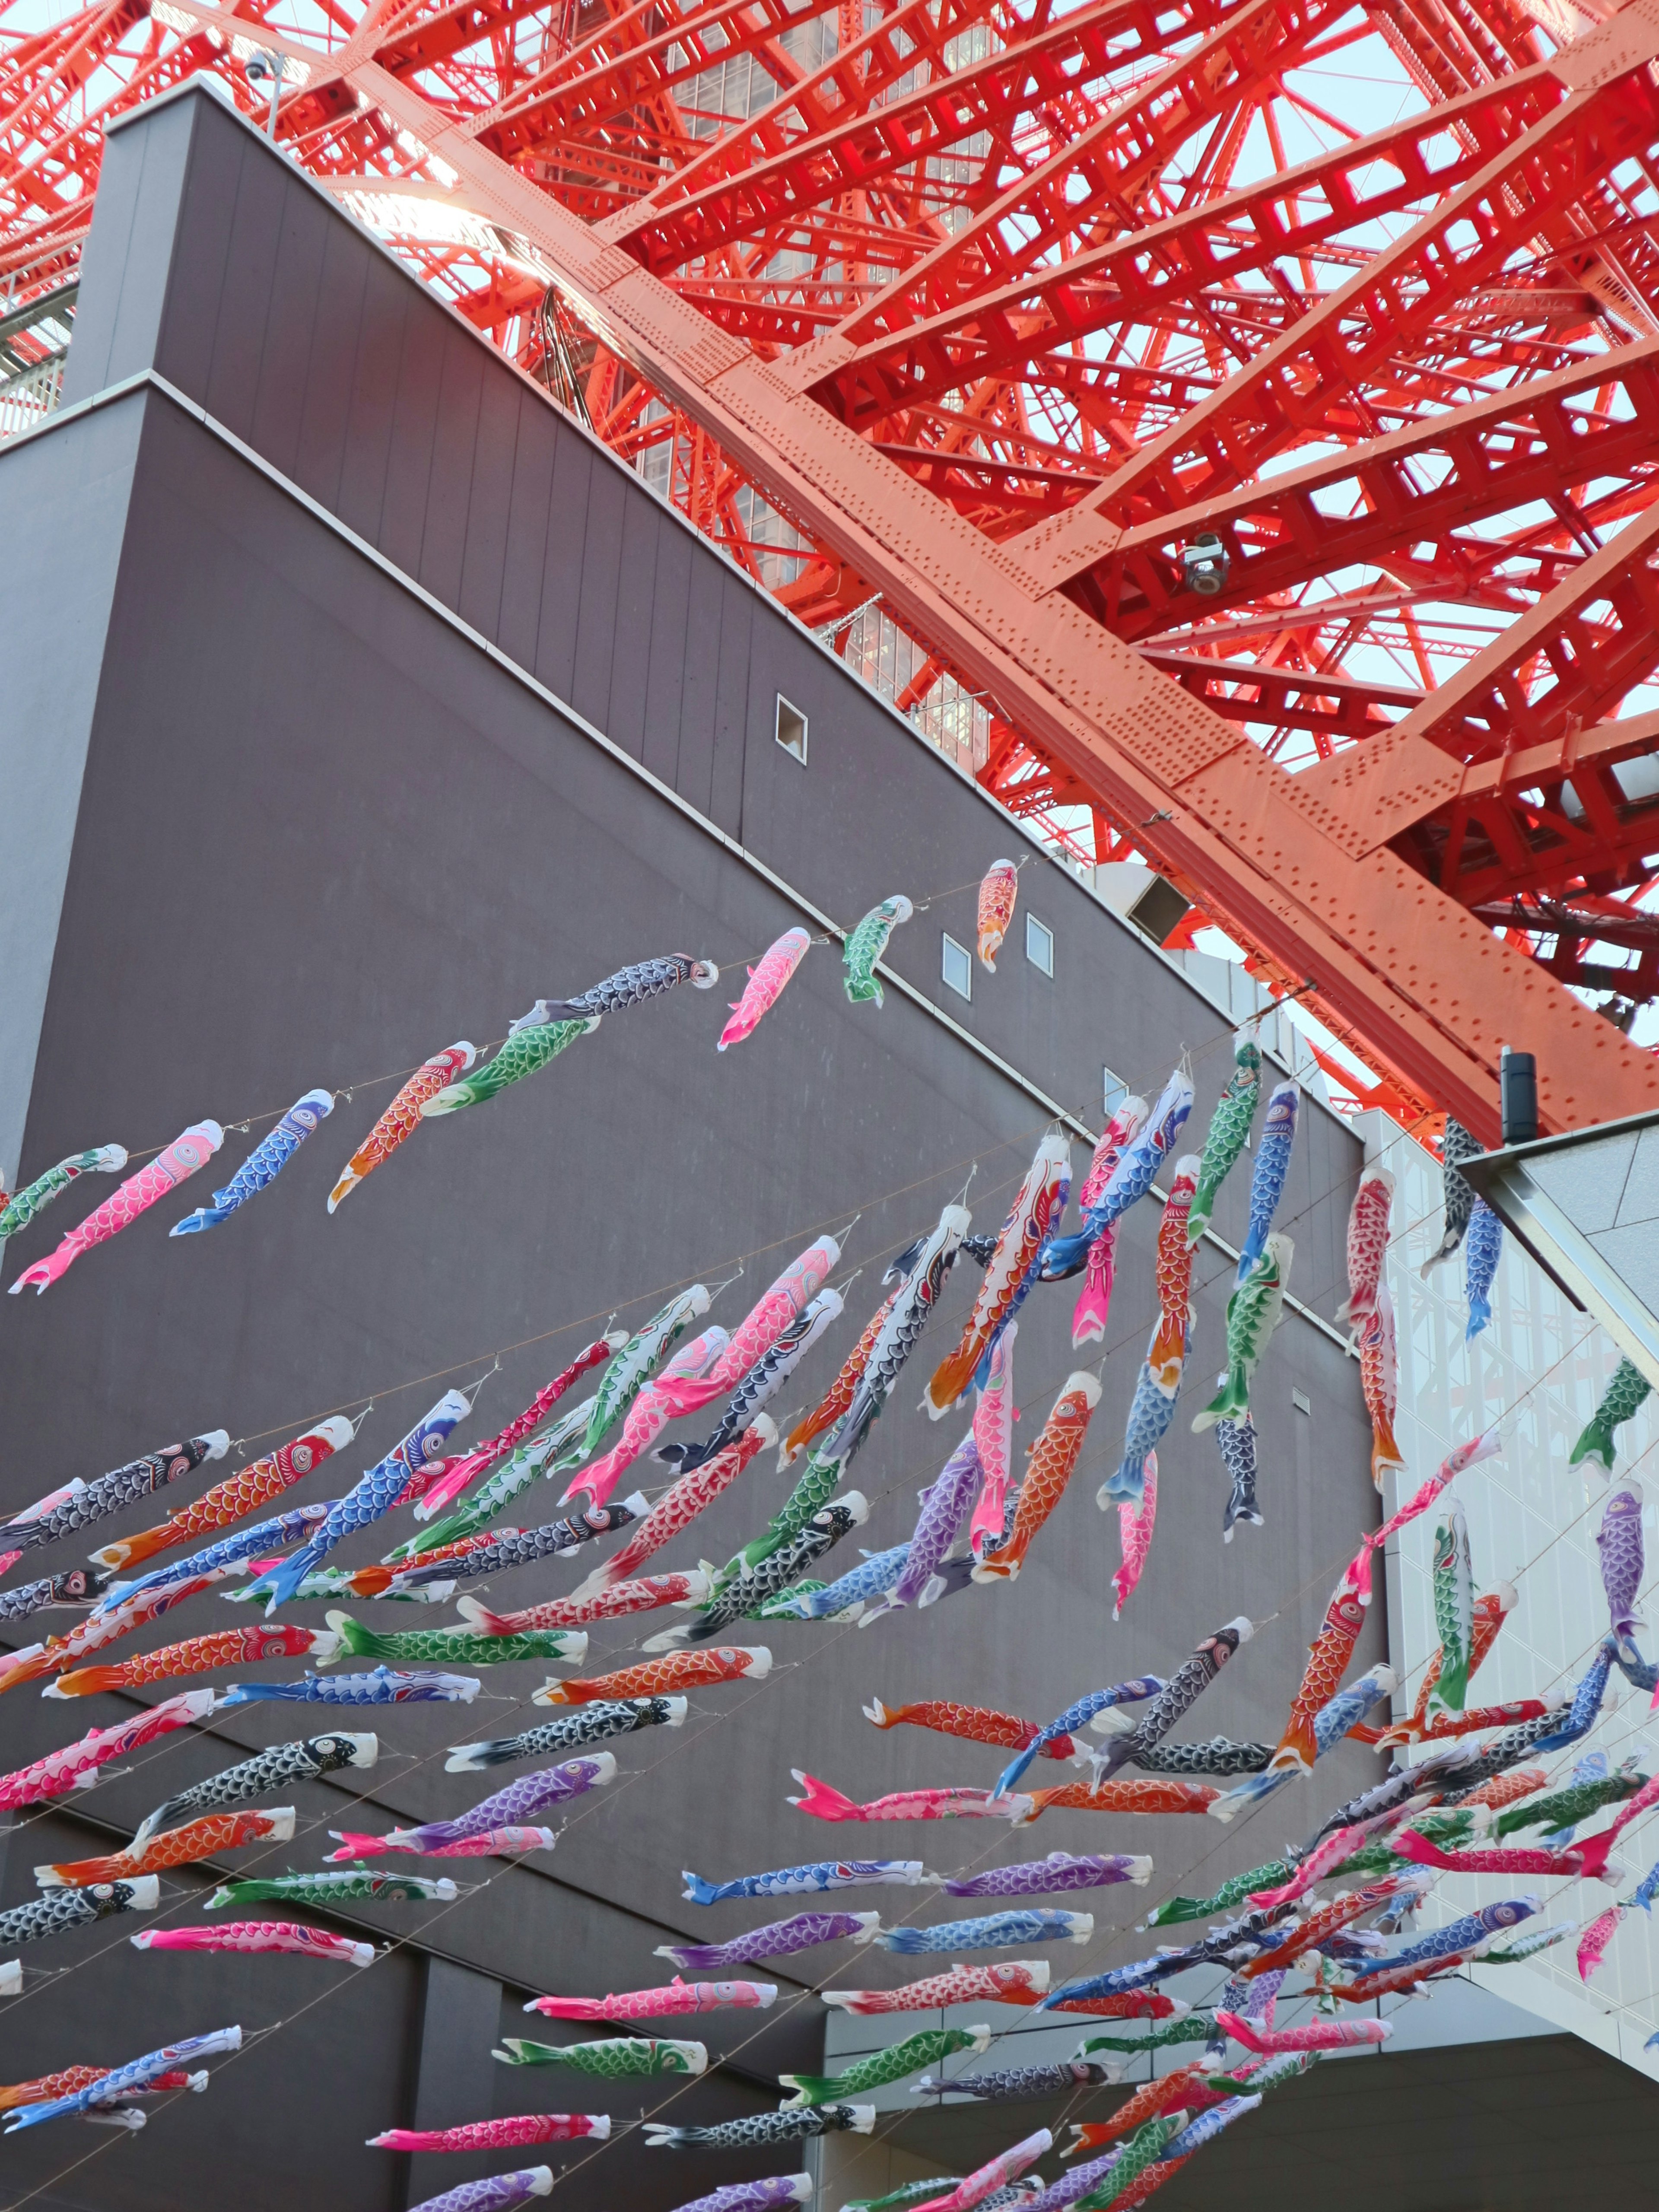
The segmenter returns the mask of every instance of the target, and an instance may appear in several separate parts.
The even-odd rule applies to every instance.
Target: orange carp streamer
[[[1101,1398],[1101,1383],[1091,1375],[1075,1371],[1067,1381],[1030,1453],[1026,1474],[1018,1494],[1013,1527],[1006,1543],[987,1555],[972,1571],[975,1583],[1016,1577],[1034,1539],[1058,1504],[1076,1468],[1091,1418]]]
[[[904,1724],[918,1726],[964,1740],[990,1744],[1004,1749],[1024,1750],[1041,1732],[1041,1724],[994,1710],[972,1707],[946,1700],[929,1700],[888,1709],[878,1698],[862,1710],[877,1728],[884,1729]],[[1076,1747],[1069,1735],[1052,1739],[1038,1754],[1055,1760],[1071,1758]]]

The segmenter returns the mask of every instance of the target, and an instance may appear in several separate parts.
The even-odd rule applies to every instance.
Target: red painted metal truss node
[[[11,310],[72,283],[108,122],[203,67],[263,124],[282,56],[276,135],[290,155],[1013,807],[1086,858],[1147,857],[1361,1057],[1395,1111],[1450,1110],[1492,1139],[1500,1045],[1538,1052],[1547,1124],[1562,1127],[1659,1103],[1659,1068],[1621,1033],[1658,988],[1659,599],[1659,0],[104,0],[46,32],[7,31],[34,0],[0,4],[0,265]],[[1561,985],[1605,998],[1610,1022]]]

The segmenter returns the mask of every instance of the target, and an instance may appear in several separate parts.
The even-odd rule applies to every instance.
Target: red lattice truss
[[[1492,1134],[1492,1073],[1504,1040],[1539,1050],[1547,1119],[1557,1127],[1659,1103],[1654,1066],[1548,976],[1634,1003],[1659,994],[1659,925],[1640,904],[1659,872],[1659,0],[252,0],[220,10],[197,0],[112,0],[35,33],[19,0],[0,9],[0,271],[22,301],[72,280],[110,118],[206,67],[263,121],[270,94],[246,72],[257,47],[288,54],[277,136],[443,293],[810,623],[846,644],[855,610],[896,624],[911,656],[896,703],[916,711],[941,684],[977,723],[981,779],[1101,858],[1144,853],[1248,948],[1261,974],[1297,983],[1395,1098],[1455,1110]]]

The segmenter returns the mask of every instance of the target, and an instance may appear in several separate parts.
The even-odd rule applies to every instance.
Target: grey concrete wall
[[[96,689],[23,1143],[25,1174],[85,1143],[160,1146],[191,1120],[271,1115],[316,1083],[350,1093],[270,1191],[210,1236],[170,1242],[166,1230],[205,1189],[163,1205],[48,1291],[3,1306],[9,1508],[177,1433],[224,1424],[250,1455],[331,1407],[375,1406],[356,1449],[296,1495],[336,1495],[452,1382],[490,1379],[471,1429],[495,1428],[614,1312],[634,1326],[676,1285],[744,1272],[714,1311],[727,1325],[814,1231],[848,1221],[849,1312],[782,1408],[819,1392],[878,1298],[880,1267],[969,1178],[977,1226],[996,1226],[1057,1099],[1095,1125],[1103,1062],[1152,1093],[1185,1050],[1199,1087],[1194,1143],[1231,1064],[1224,1024],[1152,950],[1046,859],[1024,871],[1021,899],[1056,933],[1052,981],[1012,945],[967,1006],[938,983],[941,930],[970,941],[977,878],[1020,834],[772,605],[467,332],[215,100],[191,92],[112,136],[76,334],[78,397],[155,366],[214,422],[147,384],[0,456],[0,513],[48,507],[101,440],[122,443],[132,475],[117,544],[88,532],[86,564],[119,558]],[[1375,1511],[1357,1369],[1329,1333],[1292,1315],[1261,1377],[1264,1529],[1220,1544],[1224,1483],[1212,1440],[1171,1431],[1154,1555],[1125,1622],[1109,1624],[1115,1528],[1097,1510],[1154,1310],[1152,1206],[1125,1221],[1102,1403],[1079,1474],[1018,1583],[861,1630],[749,1626],[776,1659],[770,1680],[695,1696],[688,1726],[624,1741],[617,1784],[574,1808],[555,1856],[532,1868],[455,1869],[478,1886],[458,1907],[377,1914],[403,1947],[362,1978],[291,1960],[199,1963],[132,1953],[118,1926],[42,1948],[27,1963],[66,1969],[0,2016],[0,2076],[131,2052],[231,2017],[278,2030],[132,2145],[50,2129],[6,2146],[5,2177],[46,2205],[198,2203],[234,2163],[239,2203],[389,2207],[478,2169],[412,2175],[362,2139],[418,2113],[463,2117],[446,2083],[484,2081],[477,2044],[493,1980],[509,2027],[532,1990],[599,1992],[667,1978],[653,1947],[679,1932],[720,1938],[773,1913],[681,1903],[680,1868],[715,1876],[868,1846],[952,1867],[1055,1848],[1150,1850],[1158,1892],[1220,1880],[1370,1778],[1367,1757],[1345,1751],[1273,1827],[1054,1814],[1035,1832],[824,1828],[787,1808],[792,1766],[866,1797],[905,1785],[990,1782],[997,1752],[865,1722],[860,1705],[945,1696],[1044,1717],[1096,1682],[1175,1666],[1199,1635],[1242,1611],[1266,1625],[1198,1715],[1200,1734],[1276,1735],[1334,1579]],[[606,2154],[554,2153],[579,2205],[670,2206],[786,2155],[687,2161],[640,2152],[625,2124],[665,2105],[684,2119],[763,2108],[823,2045],[811,1981],[906,1977],[902,1963],[836,1947],[797,1960],[775,2013],[702,2023],[719,2070],[691,2089],[493,2070],[495,2110],[610,2109],[619,2140]],[[578,988],[624,961],[682,946],[721,962],[731,983],[633,1011],[485,1109],[426,1128],[329,1218],[325,1194],[406,1068],[459,1035],[487,1046],[535,996]],[[459,1811],[484,1786],[441,1771],[444,1746],[524,1725],[540,1668],[497,1669],[471,1711],[406,1706],[378,1716],[386,1753],[362,1803],[330,1784],[297,1792],[302,1832],[275,1863],[317,1865],[328,1830]],[[717,1057],[720,1007],[760,950],[802,914],[787,887],[845,922],[899,888],[923,909],[894,941],[895,966],[929,1002],[848,1006],[834,948],[817,946],[752,1042]],[[277,1706],[155,1747],[125,1778],[13,1838],[3,1902],[27,1895],[36,1860],[108,1848],[166,1791],[321,1717]],[[975,1288],[966,1267],[856,1468],[872,1549],[898,1541],[959,1430],[917,1412],[921,1378],[953,1340]],[[1283,1208],[1304,1296],[1331,1313],[1359,1148],[1332,1115],[1308,1108]],[[1073,1364],[1064,1291],[1030,1301],[1016,1366],[1028,1440]],[[781,1502],[788,1480],[763,1462],[662,1563],[726,1558]],[[0,1710],[9,1767],[125,1709],[113,1698],[67,1711],[21,1691]],[[1229,1262],[1212,1243],[1198,1255],[1195,1377],[1218,1363]],[[1147,1893],[1102,1893],[1096,1943],[1062,1970],[1135,1954]],[[5,653],[67,652],[77,606],[0,609]],[[812,716],[805,773],[771,739],[778,690]],[[208,1596],[167,1617],[151,1644],[247,1618]],[[512,1606],[570,1587],[568,1567],[501,1577],[489,1595]],[[85,1210],[75,1194],[7,1255],[12,1276]],[[645,1630],[596,1631],[588,1671],[624,1662]],[[546,695],[567,701],[682,800],[646,781]],[[940,1916],[926,1893],[874,1893],[888,1918]],[[362,1607],[381,1626],[429,1620],[410,1607]],[[256,1139],[231,1130],[210,1188]],[[191,1917],[195,1878],[179,1876],[168,1905]],[[1217,1227],[1237,1233],[1243,1193],[1227,1192]],[[548,1518],[550,1491],[508,1517]]]

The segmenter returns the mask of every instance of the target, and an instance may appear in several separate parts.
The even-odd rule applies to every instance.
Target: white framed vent
[[[776,697],[775,734],[777,744],[804,768],[807,762],[808,717],[780,694]]]
[[[1028,961],[1046,976],[1052,978],[1054,975],[1054,937],[1051,928],[1029,912],[1025,919],[1025,950]]]
[[[967,948],[946,933],[942,934],[942,979],[946,987],[966,1000],[972,1000],[972,958]]]

